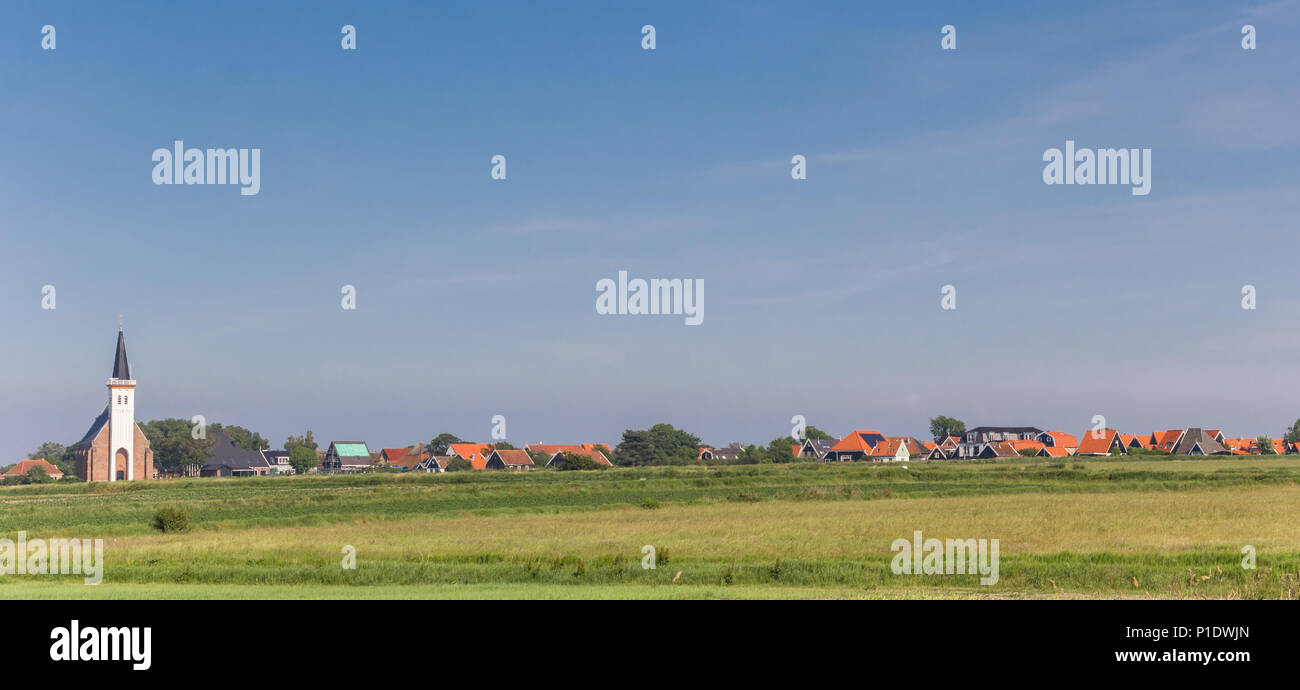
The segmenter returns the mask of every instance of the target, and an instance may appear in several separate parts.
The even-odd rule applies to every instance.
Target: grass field
[[[104,582],[86,587],[78,576],[0,575],[0,598],[915,598],[1166,597],[1300,598],[1300,460],[1281,456],[1198,460],[1027,460],[980,463],[793,465],[617,469],[595,472],[471,473],[174,480],[107,484],[60,484],[0,488],[0,537],[104,539]],[[895,575],[890,544],[919,530],[927,537],[1000,540],[1000,580],[983,587],[977,575]],[[178,504],[191,514],[194,530],[163,535],[149,524],[156,508]],[[1248,544],[1257,551],[1258,568],[1243,570],[1241,549]],[[646,544],[656,550],[656,569],[641,567]],[[355,548],[356,569],[342,568],[346,546]]]

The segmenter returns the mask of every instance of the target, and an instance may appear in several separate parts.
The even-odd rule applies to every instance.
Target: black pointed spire
[[[124,334],[120,327],[117,343],[115,361],[112,374],[112,378],[117,379],[128,380],[131,378],[129,368],[124,341]]]

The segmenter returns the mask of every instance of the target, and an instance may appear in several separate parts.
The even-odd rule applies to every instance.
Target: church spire
[[[112,375],[113,379],[127,380],[131,379],[124,341],[124,334],[120,325],[117,343],[115,359]]]

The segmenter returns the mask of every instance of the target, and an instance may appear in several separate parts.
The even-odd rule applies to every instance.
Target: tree
[[[628,466],[691,464],[697,462],[701,442],[699,438],[682,430],[676,429],[671,424],[657,424],[646,430],[626,430],[623,435],[623,440],[615,451],[613,460],[618,464]]]
[[[290,435],[285,442],[285,450],[291,453],[294,448],[299,446],[307,448],[313,452],[318,449],[318,445],[311,430],[307,430],[305,434],[300,436]]]
[[[561,467],[562,471],[595,470],[604,469],[605,465],[601,464],[585,453],[571,452],[562,453],[563,463]]]
[[[315,449],[309,448],[305,445],[301,444],[296,444],[289,450],[290,462],[296,473],[302,474],[306,473],[319,466],[319,459]]]
[[[1300,442],[1300,419],[1297,420],[1284,435],[1283,439],[1288,445]]]
[[[950,436],[960,436],[964,435],[966,431],[966,427],[965,423],[957,419],[941,415],[930,419],[930,431],[932,436],[936,442],[941,442]]]
[[[1257,438],[1257,446],[1261,454],[1269,455],[1276,453],[1272,440],[1268,435],[1262,435]]]
[[[143,432],[150,441],[154,454],[155,468],[161,473],[174,473],[194,476],[206,461],[214,442],[212,438],[193,438],[191,420],[169,418],[161,420],[151,420],[140,425]]]
[[[535,451],[525,449],[530,458],[533,462],[536,468],[544,468],[550,460],[552,456],[544,451]]]
[[[75,446],[70,447],[54,442],[45,442],[34,451],[27,455],[27,459],[44,459],[52,464],[67,476],[74,475],[73,468],[75,461]]]
[[[447,464],[445,470],[447,472],[451,472],[472,470],[472,464],[463,458],[456,456],[451,459]]]
[[[446,455],[450,444],[463,442],[460,438],[452,434],[443,432],[436,436],[427,446],[431,454],[438,455]]]
[[[492,445],[493,448],[499,450],[517,450],[517,448],[511,444],[507,442],[501,441],[503,442],[498,442]]]
[[[838,438],[814,426],[809,425],[804,428],[804,436],[805,440],[838,440]]]
[[[212,423],[208,425],[208,431],[219,431],[225,434],[237,446],[246,450],[255,451],[269,449],[269,442],[259,434],[242,427],[233,425],[229,426],[224,426],[218,423]]]
[[[27,483],[34,484],[41,484],[53,481],[44,468],[39,466],[34,466],[26,473]]]
[[[779,463],[784,463],[795,462],[796,458],[792,446],[798,445],[794,439],[789,437],[773,439],[767,446],[767,452],[770,457],[772,462]]]

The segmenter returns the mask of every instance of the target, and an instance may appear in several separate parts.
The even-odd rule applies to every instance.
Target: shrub
[[[463,471],[472,469],[472,464],[463,458],[457,456],[448,462],[445,471],[448,472],[452,472]]]
[[[563,454],[563,460],[562,469],[567,471],[578,470],[600,470],[605,468],[606,466],[597,462],[590,456],[574,452]]]
[[[647,509],[656,509],[660,507],[660,502],[653,499],[647,498],[642,502],[641,507]]]
[[[153,527],[165,533],[187,532],[191,527],[189,513],[184,509],[177,506],[163,506],[156,511],[153,518]]]

